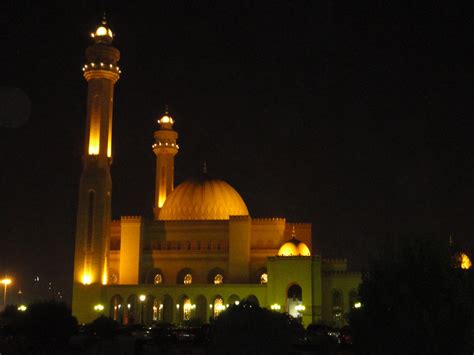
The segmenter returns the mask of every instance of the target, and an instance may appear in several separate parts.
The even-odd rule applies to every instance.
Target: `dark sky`
[[[420,3],[408,5],[385,2],[370,4],[315,1],[205,2],[201,1],[117,2],[49,2],[9,1],[0,16],[6,20],[2,38],[1,110],[0,145],[0,271],[15,276],[17,286],[29,290],[36,274],[69,297],[71,289],[75,217],[85,126],[86,81],[81,77],[85,49],[91,42],[88,36],[106,10],[110,26],[116,34],[114,44],[122,51],[122,76],[116,87],[114,114],[113,216],[139,214],[151,217],[154,192],[154,156],[151,149],[157,119],[167,103],[175,119],[181,148],[176,160],[176,183],[195,173],[205,159],[210,173],[227,181],[241,193],[253,217],[286,217],[290,221],[313,222],[314,252],[329,256],[348,257],[352,268],[362,267],[378,241],[395,238],[414,238],[428,234],[435,239],[447,239],[450,234],[463,246],[473,249],[474,153],[473,138],[472,41],[472,4],[450,2],[426,7]],[[29,111],[28,121],[20,126],[22,113]]]

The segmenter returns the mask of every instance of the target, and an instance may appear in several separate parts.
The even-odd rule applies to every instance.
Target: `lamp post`
[[[6,307],[6,306],[7,286],[11,284],[12,280],[8,278],[5,278],[0,281],[4,286],[3,306],[4,311]]]
[[[144,323],[144,301],[146,300],[146,296],[145,295],[141,295],[140,294],[139,299],[141,303],[141,325],[145,324]]]

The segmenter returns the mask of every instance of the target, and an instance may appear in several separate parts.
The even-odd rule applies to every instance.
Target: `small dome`
[[[108,42],[108,43],[112,42],[113,36],[114,36],[111,30],[107,25],[105,18],[102,22],[102,24],[97,27],[95,31],[91,33],[91,37],[97,42]]]
[[[292,238],[292,239],[281,246],[278,252],[278,256],[311,256],[311,253],[307,245],[297,239],[296,238],[295,229],[293,225]]]
[[[182,183],[167,197],[161,210],[158,219],[163,221],[176,220],[228,220],[230,216],[248,216],[249,212],[242,198],[234,188],[224,181],[216,179],[211,179],[206,176],[196,179],[192,179]]]
[[[301,242],[298,245],[298,247],[299,255],[304,256],[310,256],[311,254],[311,253],[308,247],[305,243]]]
[[[300,254],[298,249],[296,245],[291,241],[284,243],[280,248],[278,252],[278,255],[281,256],[297,256]]]

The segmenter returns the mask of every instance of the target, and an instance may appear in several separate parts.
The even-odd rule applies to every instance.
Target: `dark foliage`
[[[464,353],[473,351],[474,319],[474,275],[472,270],[463,270],[453,267],[451,254],[448,246],[425,239],[419,239],[396,246],[392,245],[381,248],[378,255],[371,260],[368,271],[364,276],[359,292],[363,307],[352,312],[350,321],[354,331],[354,344],[359,353]]]
[[[86,325],[86,331],[90,333],[98,336],[104,339],[110,339],[114,337],[119,326],[119,324],[114,320],[108,317],[101,315],[91,323]]]
[[[0,352],[5,351],[5,353],[27,353],[39,351],[46,353],[52,352],[58,349],[67,347],[69,339],[77,329],[77,322],[76,318],[72,316],[71,311],[65,303],[61,303],[54,301],[37,303],[29,305],[27,311],[23,312],[18,311],[15,307],[8,307],[0,316],[1,322],[3,326],[2,333],[7,337],[3,337],[0,343]]]
[[[278,313],[263,309],[256,305],[250,303],[242,302],[237,306],[232,306],[225,311],[213,322],[211,335],[212,339],[212,349],[217,354],[286,354],[290,352],[291,344],[296,342],[298,338],[304,333],[304,328],[293,318],[285,314]]]

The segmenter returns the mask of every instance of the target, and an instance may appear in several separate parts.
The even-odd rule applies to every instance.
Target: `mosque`
[[[165,321],[178,324],[191,319],[198,319],[205,322],[227,308],[244,301],[280,312],[286,312],[302,321],[304,325],[321,321],[332,324],[343,324],[350,309],[359,305],[356,292],[361,279],[360,273],[347,272],[346,259],[323,259],[312,243],[312,228],[310,223],[290,223],[284,218],[252,218],[243,199],[235,189],[224,181],[209,177],[204,166],[201,175],[174,186],[174,160],[179,150],[178,134],[174,129],[174,118],[167,112],[158,120],[159,128],[154,134],[153,152],[156,156],[155,200],[152,221],[139,216],[123,216],[118,220],[111,220],[112,180],[110,170],[112,159],[112,118],[114,86],[121,74],[119,66],[120,52],[112,45],[113,33],[104,20],[91,35],[94,43],[86,50],[86,63],[82,70],[88,86],[85,143],[77,215],[72,310],[80,323],[89,322],[104,314],[122,323]]]

